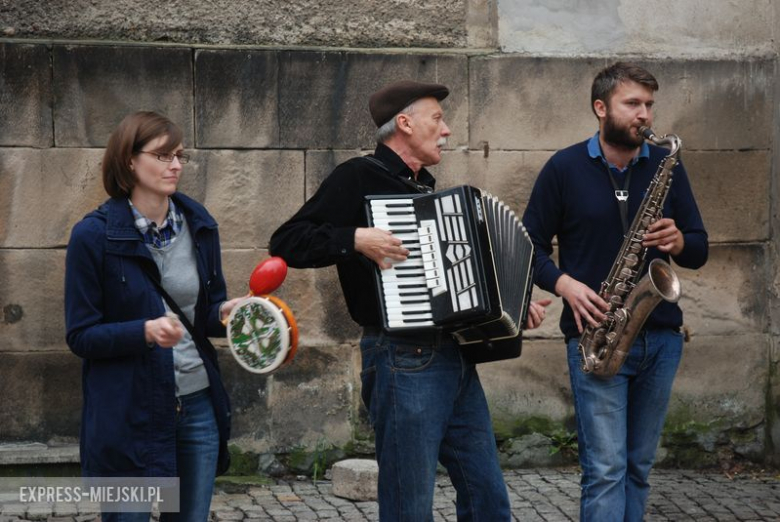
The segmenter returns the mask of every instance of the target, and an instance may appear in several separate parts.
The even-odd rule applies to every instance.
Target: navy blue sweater
[[[565,273],[598,292],[601,284],[607,277],[623,241],[624,232],[617,201],[605,166],[600,158],[591,158],[585,141],[557,152],[544,166],[534,186],[523,220],[536,247],[535,282],[540,288],[552,292],[559,277]],[[672,184],[664,206],[663,217],[672,218],[684,236],[684,250],[672,260],[679,266],[693,269],[701,267],[708,258],[708,238],[684,168],[681,163],[675,167]],[[650,183],[662,160],[668,153],[668,149],[650,146],[650,158],[640,158],[632,168],[629,188],[628,223],[632,222]],[[679,328],[683,320],[682,312],[678,305],[662,301],[644,324],[646,329]],[[571,309],[565,300],[560,322],[561,330],[567,339],[580,336]],[[669,256],[652,247],[647,254],[645,273],[652,258],[660,258],[669,261]],[[557,237],[559,267],[551,259],[553,237]]]

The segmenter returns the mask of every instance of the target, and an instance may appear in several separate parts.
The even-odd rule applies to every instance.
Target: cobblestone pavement
[[[651,476],[652,486],[645,521],[780,521],[780,476],[766,473],[738,475],[733,478],[718,473],[677,470],[654,470]],[[243,493],[215,493],[212,504],[212,521],[256,521],[295,522],[322,520],[355,522],[377,520],[377,504],[373,502],[354,502],[333,496],[330,481],[313,482],[309,479],[293,481],[280,481],[275,485],[249,488]],[[522,522],[545,521],[570,521],[578,519],[579,473],[571,469],[543,469],[539,470],[510,470],[505,472],[514,519]],[[72,507],[27,507],[2,504],[0,511],[0,522],[31,520],[47,520],[51,522],[88,522],[98,519],[97,515],[77,511]],[[455,493],[447,478],[443,476],[438,479],[434,504],[434,521],[455,521]]]

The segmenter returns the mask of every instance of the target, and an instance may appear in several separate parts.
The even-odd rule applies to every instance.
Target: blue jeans
[[[681,358],[683,338],[681,333],[670,330],[643,330],[636,339],[622,368],[613,378],[605,379],[582,372],[578,339],[571,339],[567,345],[568,364],[577,418],[579,457],[582,470],[580,520],[584,522],[642,521],[649,489],[648,479],[664,423],[674,378]]]
[[[456,508],[458,520],[495,522],[511,520],[507,491],[498,462],[496,444],[485,396],[474,365],[464,362],[458,347],[449,336],[442,338],[434,334],[414,337],[390,336],[383,334],[364,336],[361,341],[362,363],[362,397],[376,435],[376,451],[379,468],[378,497],[380,520],[391,522],[423,522],[432,520],[432,508],[438,460],[445,467],[457,492]]]
[[[178,513],[161,513],[160,521],[206,522],[209,518],[210,505],[216,473],[219,445],[219,435],[209,388],[197,392],[179,397],[179,410],[176,416],[176,454],[177,470],[180,481],[180,509]],[[101,519],[105,522],[149,522],[150,512],[144,513],[103,513]]]

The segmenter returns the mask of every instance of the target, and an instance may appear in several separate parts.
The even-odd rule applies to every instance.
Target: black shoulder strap
[[[361,156],[361,158],[366,160],[388,173],[390,172],[388,167],[385,164],[375,157],[371,155],[364,155],[366,156]]]
[[[158,278],[157,279],[151,271],[145,268],[147,273],[157,289],[160,293],[168,305],[169,308],[177,315],[179,319],[190,334],[197,347],[200,349],[204,349],[210,346],[210,342],[197,331],[176,302],[164,288]]]
[[[392,176],[397,180],[411,187],[416,191],[425,194],[433,192],[432,188],[426,185],[405,178],[401,176]],[[392,175],[389,168],[380,160],[374,156],[370,155],[366,155],[361,157],[376,166],[382,169],[387,175]]]

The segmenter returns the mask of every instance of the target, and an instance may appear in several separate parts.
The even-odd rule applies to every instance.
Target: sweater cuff
[[[355,251],[354,247],[356,227],[342,227],[344,228],[339,228],[334,231],[330,255],[340,258],[351,256]]]
[[[565,273],[556,267],[554,268],[550,267],[537,277],[538,286],[544,290],[554,294],[554,295],[558,295],[555,291],[555,287],[558,280]]]

